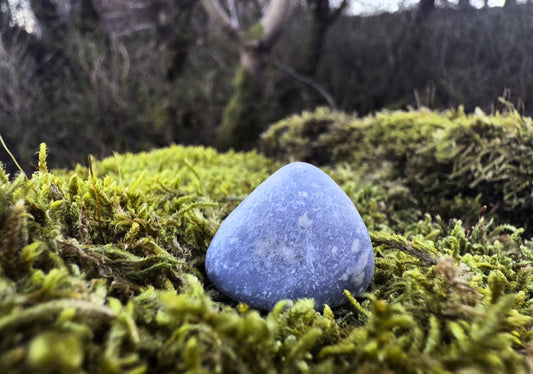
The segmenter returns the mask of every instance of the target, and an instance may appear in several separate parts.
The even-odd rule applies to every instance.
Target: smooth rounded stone
[[[281,299],[315,298],[315,307],[320,307],[325,303],[332,307],[344,304],[347,300],[343,291],[347,288],[354,296],[362,294],[368,287],[374,274],[374,257],[371,242],[366,227],[353,203],[340,187],[323,171],[307,163],[295,162],[281,168],[262,183],[224,220],[209,246],[206,256],[206,269],[208,277],[221,292],[233,299],[258,309],[269,310]]]

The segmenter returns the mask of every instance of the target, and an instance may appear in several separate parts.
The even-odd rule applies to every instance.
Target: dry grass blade
[[[104,243],[104,238],[102,229],[101,218],[99,200],[97,191],[95,181],[92,164],[91,156],[89,155],[88,157],[89,167],[91,178],[91,180],[95,196],[98,225],[101,242]]]

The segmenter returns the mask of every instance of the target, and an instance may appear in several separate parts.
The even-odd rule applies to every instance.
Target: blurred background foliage
[[[239,47],[211,21],[199,1],[190,0],[123,1],[33,0],[28,2],[34,16],[34,24],[20,22],[22,11],[13,1],[0,0],[0,133],[26,171],[33,171],[32,160],[40,142],[46,142],[50,148],[49,165],[55,167],[71,167],[77,162],[86,163],[88,153],[101,158],[115,152],[146,150],[174,143],[216,145],[217,128],[231,104],[236,106],[235,95],[242,72],[239,68]],[[272,123],[292,114],[322,106],[362,115],[384,109],[404,109],[423,106],[439,110],[463,106],[467,113],[478,107],[488,113],[498,111],[498,97],[503,95],[524,114],[531,116],[533,93],[533,29],[531,4],[508,1],[504,7],[475,9],[466,1],[456,3],[424,0],[399,12],[356,17],[347,11],[352,1],[307,0],[297,2],[279,40],[268,55],[261,103],[254,103],[256,108],[250,128],[255,138]],[[268,0],[219,2],[244,31],[260,18]],[[11,173],[17,169],[3,150],[0,159]],[[231,140],[222,147],[250,147]]]

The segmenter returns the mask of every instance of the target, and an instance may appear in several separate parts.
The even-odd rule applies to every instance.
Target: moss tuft
[[[520,116],[514,109],[502,114],[488,115],[479,110],[469,116],[460,108],[441,113],[426,110],[385,112],[363,118],[359,118],[323,109],[288,118],[275,124],[262,135],[261,148],[265,154],[283,162],[294,159],[304,160],[320,165],[348,165],[369,182],[384,188],[392,195],[401,194],[399,202],[417,206],[420,210],[449,218],[460,217],[469,221],[475,220],[481,207],[485,204],[495,217],[522,227],[532,233],[533,199],[531,193],[533,186],[533,136],[532,119]]]
[[[324,168],[353,199],[369,229],[376,256],[376,274],[365,298],[356,299],[347,292],[346,306],[316,311],[312,300],[281,301],[267,314],[230,300],[216,290],[205,276],[204,261],[207,246],[221,222],[256,186],[282,164],[256,153],[218,153],[210,148],[176,146],[139,154],[124,154],[92,163],[93,176],[88,168],[80,165],[73,170],[46,170],[46,147],[39,152],[39,170],[27,181],[22,174],[10,180],[0,171],[0,372],[19,373],[35,371],[72,373],[249,372],[265,373],[486,372],[528,373],[531,369],[533,340],[533,242],[527,239],[527,232],[500,209],[479,209],[480,201],[492,207],[499,195],[485,191],[516,191],[500,204],[522,210],[528,199],[512,202],[524,194],[518,185],[508,186],[511,180],[493,176],[525,177],[528,169],[510,168],[486,155],[475,161],[477,152],[465,152],[466,142],[482,150],[500,138],[500,153],[506,161],[527,153],[529,119],[506,115],[418,112],[383,113],[359,120],[344,114],[321,111],[292,118],[270,130],[277,157],[303,159],[323,154],[329,165]],[[448,192],[486,167],[486,177],[465,186],[477,194],[454,196],[432,184],[433,209],[424,209],[424,182],[412,177],[420,160],[429,160],[424,176],[446,184]],[[320,131],[304,131],[309,123],[319,124]],[[303,135],[286,137],[284,131]],[[466,163],[477,168],[456,168]]]

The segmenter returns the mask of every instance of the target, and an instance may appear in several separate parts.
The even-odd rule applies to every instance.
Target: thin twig
[[[429,266],[438,264],[438,260],[428,253],[416,248],[416,242],[409,243],[406,238],[399,235],[393,234],[390,235],[379,232],[371,232],[370,235],[373,246],[377,247],[381,245],[384,245],[391,248],[395,248],[403,252],[420,260]]]
[[[6,151],[12,159],[20,171],[24,176],[27,182],[29,180],[26,174],[22,168],[19,164],[14,156],[8,148],[1,135],[0,136],[0,141],[2,145]]]
[[[103,234],[101,222],[101,216],[100,211],[99,200],[94,177],[92,163],[91,156],[89,155],[88,157],[90,174],[93,188],[95,196],[97,215],[99,231],[100,236],[102,244],[104,243],[104,239]]]
[[[288,75],[294,79],[309,86],[317,91],[326,101],[331,109],[334,110],[337,108],[335,101],[332,95],[328,93],[326,89],[316,81],[308,77],[299,74],[289,67],[280,63],[274,61],[270,61],[270,64]]]
[[[230,12],[230,20],[233,26],[237,28],[241,27],[240,26],[238,18],[237,10],[235,2],[235,0],[228,0],[228,5]]]
[[[335,9],[333,13],[330,16],[328,20],[329,23],[331,24],[335,22],[337,18],[341,15],[344,10],[349,4],[347,0],[343,0],[339,7]]]

